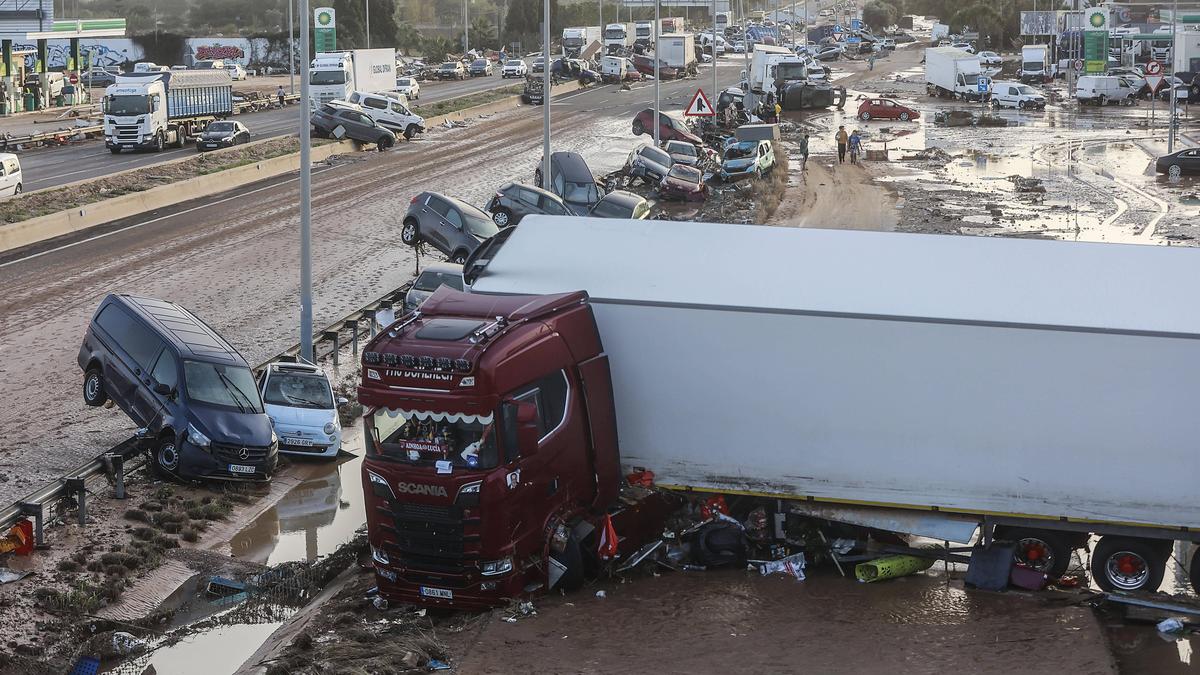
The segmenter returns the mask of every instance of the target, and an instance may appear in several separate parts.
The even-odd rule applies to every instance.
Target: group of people
[[[843,126],[839,126],[838,131],[835,137],[838,151],[838,159],[839,163],[845,163],[847,151],[849,151],[850,157],[850,161],[853,165],[858,163],[858,157],[861,151],[861,137],[856,129],[848,134]]]

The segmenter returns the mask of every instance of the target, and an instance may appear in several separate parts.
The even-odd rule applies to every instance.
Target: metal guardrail
[[[115,498],[124,499],[124,479],[127,460],[136,460],[143,449],[143,438],[135,435],[95,458],[25,496],[0,511],[0,532],[5,532],[20,519],[30,517],[34,518],[35,540],[38,546],[44,546],[44,524],[52,519],[63,500],[73,498],[78,508],[78,523],[86,527],[86,484],[89,479],[102,475],[109,477],[115,482]],[[345,339],[351,343],[353,356],[357,357],[360,337],[374,337],[380,327],[375,318],[378,311],[403,306],[404,297],[414,281],[409,281],[400,287],[371,302],[314,334],[314,361],[332,358],[334,366],[338,365],[338,354]],[[301,347],[298,343],[253,368],[256,372],[282,357],[296,357]],[[141,464],[131,464],[130,470],[137,468]]]

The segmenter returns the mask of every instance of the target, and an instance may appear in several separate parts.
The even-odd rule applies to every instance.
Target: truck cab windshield
[[[607,29],[604,34],[605,39],[625,39],[625,33],[624,29]]]
[[[149,112],[149,97],[142,95],[116,95],[107,97],[105,106],[107,114],[118,116],[141,115]]]
[[[779,63],[776,69],[775,77],[777,80],[790,81],[807,79],[807,69],[805,64],[801,63]]]
[[[499,465],[499,455],[494,417],[439,411],[410,411],[379,409],[372,414],[371,433],[374,447],[380,456],[420,464],[433,464],[438,461],[450,461],[452,466],[473,469],[490,469]]]
[[[310,85],[338,85],[346,83],[346,76],[345,71],[339,70],[327,70],[329,71],[313,70],[310,75]]]

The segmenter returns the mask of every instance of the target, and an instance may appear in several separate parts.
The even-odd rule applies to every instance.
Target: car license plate
[[[307,447],[313,446],[313,439],[302,438],[284,437],[281,439],[282,443],[289,445]]]
[[[218,143],[205,143],[205,147],[208,147],[213,148],[218,147]]]
[[[230,473],[252,474],[256,472],[256,468],[252,466],[231,464],[228,466]]]
[[[420,594],[425,597],[444,599],[452,599],[453,595],[452,591],[448,589],[435,588],[422,586],[420,589]]]

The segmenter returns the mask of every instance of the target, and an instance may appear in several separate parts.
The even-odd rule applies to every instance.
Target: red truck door
[[[599,509],[605,509],[616,501],[619,489],[621,474],[614,399],[607,356],[602,354],[580,364],[578,368],[583,385],[583,402],[587,414],[591,456],[597,481],[596,494],[593,506]]]

